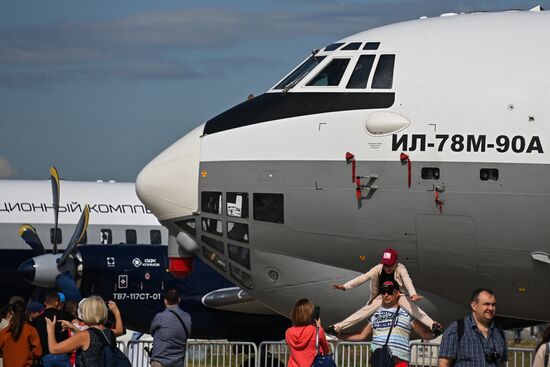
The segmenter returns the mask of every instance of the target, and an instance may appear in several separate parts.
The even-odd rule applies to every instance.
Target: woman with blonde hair
[[[47,318],[47,323],[48,341],[50,353],[56,354],[69,353],[74,350],[77,350],[76,367],[101,367],[103,364],[103,347],[106,341],[111,345],[116,345],[115,333],[110,329],[106,328],[103,324],[107,321],[108,311],[107,306],[101,297],[97,296],[91,296],[81,301],[78,311],[79,317],[89,328],[59,343],[55,339],[54,327],[57,319],[51,320]],[[120,318],[120,312],[114,314],[116,318]],[[110,301],[109,307],[113,304],[116,309],[114,302]],[[120,319],[120,326],[122,329],[122,323]],[[64,326],[67,326],[64,322]]]
[[[317,354],[316,343],[316,338],[317,332],[319,337],[319,351],[323,354],[329,354],[329,347],[322,327],[320,319],[313,320],[314,305],[307,299],[300,299],[295,305],[291,313],[292,327],[288,328],[285,335],[286,341],[290,349],[290,357],[288,367],[311,367]]]

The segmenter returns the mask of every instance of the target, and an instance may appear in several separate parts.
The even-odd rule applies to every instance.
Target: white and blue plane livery
[[[182,294],[182,307],[193,316],[193,338],[225,338],[233,340],[252,340],[256,341],[280,339],[289,321],[254,300],[203,263],[195,261],[193,270],[182,273],[182,267],[170,262],[167,250],[168,232],[136,197],[134,183],[60,181],[59,223],[56,240],[51,181],[0,180],[0,289],[0,298],[5,302],[12,295],[32,296],[33,287],[53,288],[60,273],[67,270],[84,297],[93,293],[116,301],[124,317],[125,327],[147,333],[153,315],[164,308],[162,294],[167,288],[174,287]],[[87,228],[62,271],[55,266],[55,262],[42,262],[43,257],[61,256],[75,230],[75,226],[86,203],[89,207],[89,219]],[[40,239],[42,250],[30,247],[18,234],[23,223],[32,227]],[[55,255],[55,241],[60,253]]]

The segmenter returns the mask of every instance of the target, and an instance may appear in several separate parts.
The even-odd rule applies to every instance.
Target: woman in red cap
[[[326,331],[330,333],[339,333],[344,329],[354,325],[371,316],[382,304],[379,288],[384,282],[391,281],[398,284],[402,295],[399,298],[399,305],[417,320],[431,329],[435,336],[441,335],[441,325],[433,320],[422,310],[410,301],[414,302],[419,300],[423,297],[417,294],[411,279],[405,266],[398,262],[398,252],[391,248],[387,248],[383,253],[381,263],[371,268],[368,272],[353,279],[344,284],[334,284],[333,288],[345,291],[357,287],[370,279],[370,298],[366,305],[344,320],[327,328]],[[409,297],[405,296],[404,289]]]

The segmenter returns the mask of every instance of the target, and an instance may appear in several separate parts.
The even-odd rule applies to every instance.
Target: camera
[[[485,359],[487,363],[497,363],[501,358],[501,356],[498,352],[494,351],[490,351],[492,352],[485,353]]]

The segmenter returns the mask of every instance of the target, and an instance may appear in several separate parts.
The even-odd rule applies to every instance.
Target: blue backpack
[[[131,363],[122,351],[115,345],[111,345],[107,337],[104,332],[96,328],[92,327],[88,329],[96,335],[103,342],[102,363],[102,367],[131,367]]]

